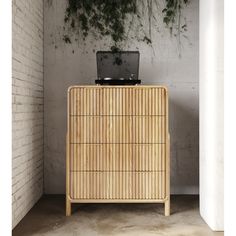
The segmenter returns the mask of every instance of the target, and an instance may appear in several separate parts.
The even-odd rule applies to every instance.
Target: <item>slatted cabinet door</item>
[[[74,86],[69,89],[68,96],[68,122],[67,145],[67,215],[70,215],[70,204],[74,202],[161,202],[165,203],[165,214],[169,215],[169,145],[168,122],[168,101],[167,92],[164,87],[154,86]]]

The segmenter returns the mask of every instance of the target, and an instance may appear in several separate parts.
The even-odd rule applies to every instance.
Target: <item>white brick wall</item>
[[[12,129],[13,139],[12,180],[12,205],[13,229],[18,223],[38,200],[41,196],[43,192],[43,0],[12,0],[12,7],[13,13],[12,20],[13,46],[12,57],[13,83],[12,87],[13,95],[13,102],[12,106],[13,116],[13,125]]]

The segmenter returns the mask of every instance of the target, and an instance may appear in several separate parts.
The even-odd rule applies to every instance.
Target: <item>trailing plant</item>
[[[152,31],[153,25],[156,20],[156,13],[153,8],[159,6],[159,0],[80,0],[67,0],[67,6],[64,20],[70,31],[84,40],[91,34],[96,39],[100,39],[104,37],[110,37],[112,41],[111,51],[120,50],[122,47],[122,43],[129,39],[130,31],[135,31],[137,41],[141,40],[149,45],[152,45]],[[165,0],[164,7],[161,13],[162,15],[164,24],[170,29],[170,33],[173,34],[174,29],[176,31],[174,35],[179,36],[181,32],[186,31],[186,24],[181,25],[181,10],[188,4],[190,0]],[[66,43],[71,43],[71,37],[66,33],[63,38]],[[144,28],[146,27],[145,20],[148,19],[148,33]],[[135,23],[137,27],[133,27]],[[138,28],[140,32],[137,31]]]
[[[185,22],[182,26],[181,23],[181,13],[183,6],[186,6],[189,2],[191,0],[166,0],[166,5],[162,12],[164,15],[163,21],[169,28],[172,35],[173,29],[175,26],[176,28],[176,32],[175,36],[179,37],[178,38],[179,43],[180,45],[180,34],[185,31],[187,31],[187,26]]]

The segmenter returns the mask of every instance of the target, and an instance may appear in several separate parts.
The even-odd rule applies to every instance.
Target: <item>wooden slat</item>
[[[165,195],[162,193],[160,188],[153,190],[147,191],[154,181],[154,183],[158,182],[165,176],[165,172],[131,172],[128,171],[124,172],[81,172],[71,173],[70,179],[74,183],[80,183],[83,191],[79,191],[77,187],[75,193],[72,194],[72,198],[79,199],[164,199]],[[136,187],[134,192],[131,184],[133,183],[132,179],[136,179],[139,184],[138,192]],[[116,193],[116,186],[121,186],[122,190],[120,198]],[[93,183],[94,177],[96,173],[96,184]]]
[[[95,115],[97,112],[97,106],[99,102],[105,105],[99,108],[99,114],[108,115],[164,115],[163,111],[159,108],[161,108],[158,103],[154,102],[154,97],[151,91],[155,90],[161,97],[165,92],[164,88],[158,87],[121,87],[102,87],[84,86],[82,87],[74,87],[71,91],[73,90],[77,93],[83,93],[82,97],[85,102],[86,106],[82,108],[83,104],[81,104],[79,100],[76,103],[77,110],[70,110],[70,115]],[[148,104],[153,104],[155,109],[153,111],[149,109]],[[113,107],[116,102],[119,104],[118,109],[114,110]],[[140,102],[142,106],[141,110],[137,109]],[[118,102],[124,100],[124,103],[120,103]],[[102,92],[102,95],[100,92],[96,93],[98,90]]]
[[[161,144],[134,144],[136,145],[128,144],[123,145],[115,144],[77,144],[72,146],[74,147],[73,151],[77,154],[70,158],[72,162],[70,169],[74,171],[88,171],[86,170],[94,171],[98,170],[99,171],[108,169],[112,171],[126,170],[143,171],[160,171],[165,170],[164,161],[162,161],[165,157],[165,145]],[[118,155],[118,148],[121,147],[120,153]],[[109,147],[105,150],[104,147]],[[119,160],[121,161],[119,164]]]
[[[80,135],[76,135],[71,139],[71,143],[121,143],[155,143],[153,144],[161,143],[165,143],[166,136],[164,135],[165,129],[165,117],[163,116],[124,116],[70,116],[70,123],[75,126],[71,126],[71,132],[75,132]],[[106,127],[106,130],[101,131],[102,127],[97,127],[101,125]],[[157,129],[155,134],[153,137],[152,133],[157,125]],[[96,135],[98,128],[102,133]],[[129,126],[132,126],[132,129],[130,130]],[[116,133],[118,129],[120,132]],[[132,119],[132,125],[130,124]],[[82,126],[79,124],[85,124]],[[79,130],[74,130],[77,128]]]

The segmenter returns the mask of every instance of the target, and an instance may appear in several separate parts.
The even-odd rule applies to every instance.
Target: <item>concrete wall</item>
[[[12,220],[13,228],[21,220],[42,195],[43,191],[43,0],[12,0],[12,37],[13,41],[12,50],[12,94],[12,110],[13,114],[12,127],[13,150],[12,165]]]
[[[206,221],[213,230],[224,230],[224,142],[224,85],[224,1],[222,0],[215,1],[207,0],[202,0],[200,3],[200,83],[200,165],[200,212],[205,221]]]
[[[198,0],[193,0],[183,12],[188,26],[187,39],[183,37],[181,41],[181,57],[179,57],[177,40],[174,36],[170,37],[169,31],[162,26],[162,17],[158,15],[161,11],[161,8],[157,13],[158,25],[160,33],[155,33],[153,28],[153,48],[152,48],[141,42],[130,41],[125,49],[134,50],[138,47],[141,54],[140,69],[140,76],[143,84],[156,84],[165,85],[169,88],[170,100],[170,122],[171,144],[171,193],[198,193],[198,170],[199,166],[198,149],[198,25]],[[45,0],[45,12],[44,10],[45,22],[44,35],[45,41],[44,45],[45,75],[45,121],[44,137],[45,143],[45,164],[44,168],[45,178],[45,193],[65,193],[65,146],[66,124],[66,97],[67,89],[70,85],[81,84],[94,84],[94,80],[96,76],[96,65],[95,54],[92,50],[108,50],[107,42],[101,41],[95,41],[90,38],[83,44],[81,41],[80,44],[74,42],[70,45],[66,45],[61,39],[63,35],[64,15],[66,1],[61,1],[53,0],[49,1]],[[164,2],[161,0],[160,4]]]

